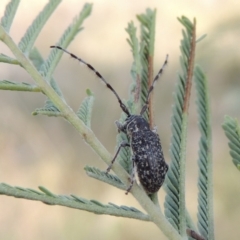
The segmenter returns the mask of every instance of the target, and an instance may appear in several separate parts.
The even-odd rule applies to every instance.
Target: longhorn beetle
[[[154,193],[158,191],[164,182],[165,176],[168,170],[168,166],[165,161],[160,142],[159,136],[155,130],[151,130],[148,122],[144,119],[143,115],[147,109],[149,103],[150,95],[154,88],[155,83],[159,78],[162,73],[164,68],[167,64],[168,58],[168,54],[162,67],[154,79],[151,86],[149,88],[145,102],[141,110],[139,115],[132,115],[126,106],[122,101],[116,92],[112,87],[98,71],[91,65],[86,62],[75,55],[71,53],[59,46],[51,46],[51,48],[56,48],[63,51],[68,54],[72,57],[85,65],[96,74],[99,79],[111,90],[116,97],[119,103],[122,110],[127,116],[125,120],[122,124],[117,121],[116,122],[117,127],[119,132],[125,133],[129,139],[129,143],[124,141],[119,146],[117,150],[115,155],[106,171],[107,174],[110,170],[120,151],[124,147],[130,147],[132,151],[132,162],[133,166],[131,175],[130,184],[127,190],[126,195],[130,191],[132,187],[135,180],[135,164],[140,183],[148,194]]]

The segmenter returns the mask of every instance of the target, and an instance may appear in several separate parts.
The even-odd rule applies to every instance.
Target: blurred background
[[[179,70],[179,48],[182,27],[176,18],[184,15],[191,19],[196,17],[198,38],[206,32],[208,36],[198,44],[196,62],[201,65],[208,78],[211,103],[212,118],[214,186],[214,211],[216,239],[239,239],[240,233],[239,223],[240,217],[240,174],[231,162],[227,141],[221,126],[225,114],[240,119],[240,51],[239,47],[240,33],[240,1],[207,0],[159,1],[127,1],[93,0],[93,13],[83,24],[84,28],[74,40],[68,49],[94,66],[114,87],[122,98],[128,98],[128,87],[131,81],[130,71],[132,62],[130,48],[126,41],[128,36],[124,29],[129,21],[134,20],[137,26],[136,14],[143,13],[147,7],[157,9],[155,52],[155,73],[160,68],[167,53],[170,57],[168,66],[156,87],[154,96],[155,120],[164,150],[166,161],[169,162],[170,122],[173,99],[172,95]],[[32,116],[31,114],[35,109],[44,105],[45,97],[41,94],[35,93],[0,91],[0,181],[15,186],[37,189],[38,186],[44,186],[56,194],[73,194],[89,199],[96,199],[105,204],[109,202],[141,208],[131,195],[126,196],[124,192],[87,177],[83,169],[85,165],[95,166],[103,170],[107,167],[85,143],[72,126],[61,118],[49,118],[45,116]],[[0,196],[0,239],[6,240],[35,239],[57,240],[70,239],[108,240],[133,239],[167,239],[153,224],[139,221],[94,214],[58,206],[53,207],[36,202]],[[85,91],[88,87],[94,92],[96,99],[93,111],[92,128],[97,136],[111,153],[114,154],[115,140],[117,132],[113,121],[119,118],[121,111],[112,93],[102,85],[90,71],[65,55],[53,75],[61,88],[69,105],[76,111],[86,95]],[[38,38],[35,45],[46,58],[50,51],[49,46],[56,43],[65,29],[82,8],[85,2],[80,0],[62,1],[51,17]],[[199,136],[195,100],[195,92],[193,88],[191,103],[188,138],[186,193],[187,206],[193,219],[196,220],[197,206],[197,156]],[[11,36],[18,43],[29,25],[48,1],[36,1],[22,0],[11,29]],[[34,83],[24,70],[19,67],[1,63],[0,72],[0,80]],[[2,16],[8,0],[0,0],[0,16]],[[0,42],[0,52],[12,56],[9,50]],[[164,201],[164,192],[162,188],[158,194],[162,205]]]

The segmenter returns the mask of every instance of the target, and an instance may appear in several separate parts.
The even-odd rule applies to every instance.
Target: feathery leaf
[[[0,54],[0,62],[6,63],[10,64],[19,65],[21,66],[20,62],[15,59],[12,58],[6,55],[2,54]]]
[[[5,9],[4,15],[1,20],[1,24],[4,28],[6,32],[10,32],[9,31],[11,27],[11,25],[16,13],[20,0],[13,0],[11,1],[7,4],[7,5]]]
[[[33,47],[30,52],[29,54],[29,58],[32,62],[34,66],[35,66],[37,70],[40,70],[42,65],[44,62],[44,60],[40,53],[36,47]]]
[[[81,104],[81,105],[77,112],[78,117],[84,122],[87,127],[91,128],[91,118],[93,105],[94,99],[94,97],[91,91],[88,89],[86,92],[88,96],[85,98]]]
[[[141,78],[141,104],[145,103],[149,88],[152,83],[154,77],[153,74],[153,61],[155,36],[156,14],[156,10],[147,9],[145,14],[136,15],[141,24],[141,36],[140,49],[142,69]],[[153,127],[153,113],[152,98],[153,94],[152,93],[149,100],[148,111],[145,112],[144,116],[146,120],[149,120],[150,126],[152,129]]]
[[[64,117],[64,114],[61,112],[59,110],[48,97],[43,108],[38,108],[31,114],[34,115],[45,115],[50,117],[54,116],[55,117]],[[60,89],[53,78],[51,78],[50,83],[51,86],[55,91],[61,98],[65,103],[65,98],[64,100],[62,93]]]
[[[224,122],[222,126],[229,141],[228,145],[229,145],[230,150],[230,154],[232,158],[232,161],[239,171],[240,169],[240,126],[237,120],[238,119],[233,119],[233,118],[229,116],[225,116]]]
[[[133,79],[133,83],[130,87],[130,98],[129,100],[133,103],[134,109],[132,109],[132,113],[138,113],[139,109],[141,92],[141,78],[142,66],[141,64],[139,44],[136,34],[137,30],[133,22],[130,22],[125,30],[126,30],[129,35],[129,39],[127,39],[128,42],[131,48],[132,53],[133,57],[133,63],[131,69],[131,74]]]
[[[182,55],[180,59],[182,70],[182,74],[179,76],[175,92],[172,119],[172,134],[170,150],[171,161],[165,182],[166,197],[164,205],[165,209],[165,215],[182,236],[186,236],[186,220],[185,197],[185,167],[186,149],[187,127],[187,107],[188,109],[191,86],[192,71],[194,58],[195,36],[195,25],[191,23],[191,22],[183,16],[180,21],[186,29],[183,33],[183,39],[180,48]]]
[[[22,52],[26,54],[28,54],[32,48],[39,34],[46,22],[49,18],[58,5],[61,1],[62,0],[49,0],[49,2],[44,8],[38,15],[31,25],[27,30],[18,45]]]
[[[58,116],[63,116],[54,105],[49,99],[47,99],[44,107],[36,109],[32,114],[35,115],[41,114],[42,115],[53,116],[57,117]],[[36,68],[36,69],[41,70],[42,65],[44,64],[44,60],[40,53],[39,53],[38,49],[34,47],[34,48],[31,49],[29,56],[30,59]],[[59,96],[65,101],[63,97],[63,95],[55,80],[52,77],[50,80],[50,84]]]
[[[73,23],[67,28],[62,36],[56,45],[61,47],[66,48],[74,38],[82,29],[81,24],[82,26],[83,21],[90,15],[92,8],[92,4],[85,4],[82,10],[78,16],[78,17],[74,19]],[[50,78],[51,80],[51,77],[63,53],[62,51],[57,51],[57,49],[52,49],[46,61],[43,65],[41,69],[44,75],[46,80],[49,81]]]
[[[48,108],[37,108],[33,113],[32,111],[32,115],[36,116],[37,115],[45,115],[49,117],[63,117],[65,116],[54,107],[50,108],[50,107]]]
[[[155,32],[156,13],[156,9],[154,10],[152,10],[148,8],[146,11],[146,13],[144,14],[137,15],[138,20],[141,22],[142,26],[142,39],[148,46],[149,55],[152,56],[153,56],[154,52]]]
[[[97,214],[105,214],[136,219],[146,221],[150,221],[149,216],[143,213],[137,209],[133,207],[123,206],[118,206],[112,203],[106,204],[108,205],[103,204],[98,201],[94,200],[89,200],[73,195],[69,196],[63,195],[57,195],[53,193],[44,187],[39,187],[41,192],[27,188],[17,187],[13,187],[4,183],[0,183],[0,195],[2,194],[19,198],[22,198],[30,200],[40,201],[46,204],[51,205],[58,205],[76,209],[84,210],[90,212]]]
[[[0,89],[3,90],[21,91],[37,92],[41,92],[41,90],[38,86],[26,83],[22,83],[12,82],[7,80],[3,80],[1,81],[0,82]]]
[[[129,147],[126,147],[122,148],[117,157],[117,160],[124,169],[130,174],[132,173],[133,167],[133,163],[131,157],[131,149]],[[116,146],[115,151],[116,152],[118,148],[119,145],[123,142],[129,142],[129,140],[125,134],[121,132],[117,134],[117,140],[118,146]]]
[[[132,173],[133,161],[132,163],[131,154],[131,150],[129,147],[125,147],[121,149],[117,157],[116,161],[130,174]],[[115,152],[118,150],[119,145],[123,142],[129,142],[129,140],[127,136],[123,132],[119,132],[116,137],[117,147],[116,145]],[[134,111],[135,107],[133,102],[131,98],[127,101],[123,103],[126,104],[127,108],[130,109],[131,112]],[[124,113],[122,113],[120,118],[119,121],[120,123],[124,122],[126,118],[126,114]]]
[[[87,174],[87,175],[91,177],[107,183],[120,189],[125,190],[126,190],[126,187],[117,176],[109,173],[106,173],[106,171],[102,171],[94,167],[87,166],[84,168]]]
[[[201,135],[199,146],[199,154],[198,165],[199,169],[198,184],[198,228],[202,236],[206,239],[214,239],[214,234],[213,211],[213,187],[212,164],[212,155],[211,132],[210,118],[209,101],[209,97],[206,77],[204,75],[200,67],[197,66],[194,73],[194,77],[196,88],[197,96],[198,118],[199,127]]]

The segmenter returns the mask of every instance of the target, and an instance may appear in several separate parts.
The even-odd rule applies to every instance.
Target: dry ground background
[[[228,152],[227,141],[221,126],[225,114],[240,118],[240,53],[239,49],[240,31],[240,1],[207,0],[159,1],[126,1],[95,0],[92,14],[84,23],[84,29],[69,47],[70,50],[95,66],[111,83],[123,98],[127,97],[129,84],[131,79],[130,72],[132,60],[129,46],[126,42],[127,34],[124,30],[130,20],[135,20],[135,14],[144,12],[147,7],[157,8],[157,16],[155,52],[155,72],[161,66],[166,54],[170,54],[170,61],[162,79],[158,84],[155,91],[155,121],[163,144],[166,160],[170,161],[168,152],[170,139],[170,124],[172,96],[179,66],[179,48],[182,27],[175,17],[184,15],[190,18],[197,17],[197,36],[207,33],[208,37],[198,45],[196,60],[203,68],[209,80],[213,130],[214,187],[214,200],[216,239],[220,240],[227,239],[238,240],[240,236],[239,222],[240,218],[240,174],[233,165]],[[133,198],[110,186],[87,177],[83,169],[86,164],[106,170],[106,165],[98,158],[69,124],[60,118],[48,118],[44,116],[32,117],[31,112],[36,108],[42,106],[45,100],[42,94],[0,91],[0,181],[13,185],[32,188],[42,185],[57,194],[73,194],[90,199],[96,199],[104,203],[111,202],[139,207]],[[85,212],[57,206],[53,207],[36,202],[0,196],[0,240],[41,240],[86,239],[90,240],[151,239],[165,239],[156,227],[149,223],[106,216],[100,216]],[[109,151],[114,153],[116,130],[114,123],[121,111],[112,94],[87,70],[65,55],[55,73],[55,77],[70,105],[76,110],[85,96],[85,89],[89,88],[95,93],[96,99],[93,112],[93,130]],[[49,46],[55,44],[64,30],[81,9],[85,1],[69,0],[61,3],[44,28],[35,45],[46,58],[50,50]],[[196,185],[197,169],[196,165],[199,134],[196,121],[195,96],[193,91],[190,112],[187,161],[187,207],[196,220],[197,198],[197,189]],[[39,1],[22,0],[11,30],[12,38],[18,42],[31,22],[47,2],[43,0]],[[0,64],[0,78],[15,81],[33,82],[29,76],[19,67]],[[0,0],[0,15],[2,16],[7,0]],[[10,54],[8,49],[0,42],[0,53]],[[160,202],[164,201],[164,191],[160,190]]]

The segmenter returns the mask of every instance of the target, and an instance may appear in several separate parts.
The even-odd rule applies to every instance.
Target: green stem
[[[16,65],[21,65],[17,60],[5,55],[1,54],[0,55],[0,62],[11,64]]]
[[[166,219],[159,207],[159,206],[154,204],[152,201],[140,187],[135,187],[136,184],[134,184],[134,187],[133,187],[131,192],[145,210],[149,215],[151,219],[158,227],[168,238],[168,239],[175,240],[182,240],[181,236],[179,234]]]
[[[3,80],[1,81],[0,82],[0,90],[4,90],[19,91],[37,92],[41,92],[41,90],[38,86],[26,83],[23,83],[11,82],[7,80]]]

